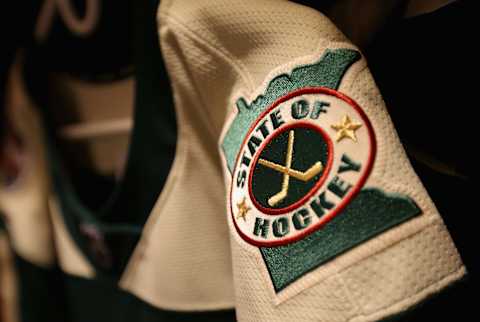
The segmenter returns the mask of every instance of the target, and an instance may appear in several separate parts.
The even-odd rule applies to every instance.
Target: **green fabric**
[[[264,110],[279,98],[295,90],[307,87],[320,86],[333,89],[337,89],[344,74],[348,68],[355,62],[360,59],[360,53],[354,50],[348,49],[338,49],[332,50],[328,49],[324,54],[320,60],[314,64],[302,66],[293,69],[290,74],[283,74],[276,77],[270,82],[264,94],[260,95],[249,104],[246,101],[243,97],[238,99],[236,103],[238,113],[229,128],[222,143],[222,148],[224,152],[230,172],[233,171],[234,163],[242,142],[248,131],[252,123]]]
[[[182,312],[162,310],[154,307],[136,297],[117,288],[112,282],[95,280],[91,280],[70,276],[65,276],[67,294],[69,322],[104,322],[108,321],[123,322],[197,322],[223,322],[236,321],[234,310],[207,311],[201,312]]]
[[[294,243],[283,246],[273,247],[264,247],[260,249],[270,274],[275,290],[278,292],[308,272],[338,255],[371,238],[392,227],[420,214],[421,210],[410,198],[399,195],[386,194],[379,189],[365,188],[347,205],[345,209],[326,225],[303,239]]]
[[[34,265],[15,254],[15,264],[17,279],[19,301],[20,317],[22,322],[71,322],[65,316],[66,304],[64,294],[63,276],[61,272],[58,268],[44,268]]]
[[[115,279],[102,279],[90,280],[66,274],[55,268],[49,269],[44,269],[16,256],[16,265],[19,279],[21,318],[21,322],[185,322],[223,322],[236,321],[234,309],[228,310],[193,312],[181,312],[158,309],[136,297],[118,288]]]

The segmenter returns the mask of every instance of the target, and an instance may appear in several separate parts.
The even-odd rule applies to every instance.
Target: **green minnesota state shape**
[[[341,212],[323,227],[300,240],[296,242],[280,246],[259,248],[270,275],[275,292],[281,291],[304,275],[340,255],[389,229],[421,214],[422,210],[417,205],[409,196],[387,193],[377,187],[364,187]],[[294,68],[290,74],[281,74],[272,80],[263,94],[255,98],[249,105],[244,98],[239,98],[236,103],[238,113],[229,128],[222,143],[222,147],[230,172],[233,173],[236,157],[240,150],[242,143],[252,124],[262,113],[278,99],[293,91],[308,87],[324,87],[337,90],[344,75],[350,66],[361,58],[360,52],[350,49],[328,49],[320,59],[315,63]]]
[[[303,239],[289,245],[274,247],[262,247],[260,250],[269,271],[275,291],[279,292],[293,282],[310,271],[327,262],[356,246],[376,236],[385,231],[423,213],[413,200],[406,196],[398,194],[388,194],[377,188],[364,188],[339,215],[335,217],[326,225]]]
[[[236,103],[238,113],[229,128],[222,143],[222,147],[230,172],[233,172],[234,164],[244,138],[248,132],[251,125],[261,114],[266,108],[272,104],[279,98],[291,92],[301,88],[310,87],[327,87],[335,90],[337,89],[344,74],[353,63],[360,59],[361,55],[358,51],[350,49],[327,49],[322,57],[315,63],[294,68],[290,74],[282,74],[274,78],[269,84],[264,93],[255,98],[249,105],[243,97],[239,98]]]

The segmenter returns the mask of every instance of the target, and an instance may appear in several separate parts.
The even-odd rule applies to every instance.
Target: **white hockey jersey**
[[[166,180],[143,223],[106,225],[78,203],[63,174],[38,112],[17,108],[16,124],[33,156],[14,188],[0,191],[0,205],[7,215],[14,248],[20,260],[49,270],[57,260],[67,285],[67,301],[83,302],[70,311],[72,322],[98,315],[94,301],[109,301],[108,313],[101,315],[104,322],[116,313],[121,321],[234,321],[233,309],[238,321],[266,322],[295,321],[356,322],[379,321],[404,312],[463,277],[466,270],[437,210],[408,161],[362,53],[322,14],[310,8],[286,1],[260,0],[165,0],[160,3],[157,17],[160,48],[170,81],[173,101],[177,124],[177,139],[174,158]],[[117,266],[109,270],[88,245],[88,240],[113,239],[124,235],[135,236],[131,250]],[[144,118],[137,118],[133,128],[141,128]],[[159,112],[163,106],[153,106]]]

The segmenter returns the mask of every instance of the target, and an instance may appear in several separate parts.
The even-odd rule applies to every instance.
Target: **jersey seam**
[[[244,84],[248,86],[250,91],[254,89],[253,82],[248,72],[242,63],[237,59],[230,55],[221,48],[217,47],[204,38],[199,35],[194,31],[186,26],[181,20],[181,19],[170,13],[169,15],[166,13],[160,13],[160,17],[161,16],[166,19],[180,27],[184,31],[184,35],[188,37],[192,40],[196,41],[210,50],[212,54],[216,54],[222,58],[233,67],[241,78]]]
[[[222,57],[223,53],[208,43],[199,37],[185,26],[179,21],[172,17],[168,16],[164,16],[164,18],[177,28],[179,32],[191,40],[201,45],[211,52],[214,57],[222,58],[226,61],[228,65],[235,66],[232,62],[228,57]],[[208,130],[215,142],[218,140],[216,132],[214,132],[215,126],[214,118],[212,116],[208,108],[204,97],[198,87],[198,82],[195,76],[191,74],[190,68],[185,68],[185,71],[191,79],[193,79],[192,85],[197,96],[200,98],[202,109],[205,113],[208,126],[207,125]],[[236,70],[238,75],[242,78],[244,83],[246,83],[246,78],[240,70]],[[165,27],[169,29],[167,25]],[[231,113],[228,110],[227,113]]]

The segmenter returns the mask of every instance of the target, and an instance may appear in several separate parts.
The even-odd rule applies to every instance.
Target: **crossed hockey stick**
[[[310,180],[322,171],[323,167],[322,162],[318,161],[312,165],[309,169],[303,172],[291,168],[291,166],[293,155],[294,131],[290,129],[288,140],[287,150],[285,166],[277,164],[273,162],[263,159],[259,159],[258,162],[262,165],[284,174],[283,178],[282,187],[280,191],[268,199],[268,203],[270,206],[274,206],[286,198],[288,194],[289,184],[291,176],[302,181],[306,182]]]

